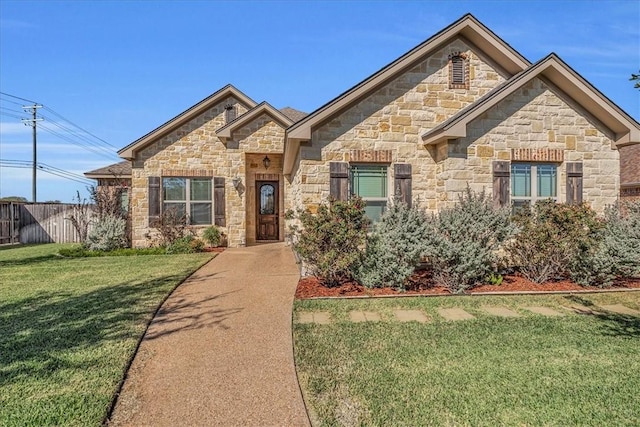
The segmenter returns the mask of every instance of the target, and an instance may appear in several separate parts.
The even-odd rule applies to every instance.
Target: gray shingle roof
[[[83,173],[88,177],[91,178],[94,176],[113,176],[114,178],[119,177],[130,177],[132,169],[130,161],[125,160],[121,162]]]
[[[290,107],[287,107],[280,109],[281,114],[282,113],[294,122],[294,123],[300,120],[301,120],[308,115],[308,114]]]

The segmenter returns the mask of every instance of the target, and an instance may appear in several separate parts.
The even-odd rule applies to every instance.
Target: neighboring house
[[[345,200],[353,193],[365,198],[367,215],[375,220],[394,196],[432,211],[451,206],[467,187],[492,194],[496,205],[521,205],[548,198],[571,203],[584,201],[600,212],[629,188],[640,189],[640,125],[554,54],[532,64],[471,15],[467,15],[307,116],[290,108],[278,110],[265,102],[258,104],[230,84],[118,152],[131,163],[130,208],[134,246],[148,246],[156,231],[148,225],[166,209],[175,208],[188,214],[197,229],[216,223],[226,232],[231,247],[285,239],[285,210],[299,208],[314,210],[330,196]]]

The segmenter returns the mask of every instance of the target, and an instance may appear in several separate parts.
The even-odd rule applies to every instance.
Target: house
[[[130,208],[133,246],[149,246],[155,231],[149,224],[166,209],[174,208],[188,214],[196,229],[215,223],[226,232],[230,247],[284,240],[287,209],[303,208],[314,210],[330,196],[343,200],[356,193],[365,199],[367,215],[375,220],[394,196],[432,211],[451,206],[465,188],[492,193],[495,205],[522,205],[548,198],[571,203],[588,202],[597,212],[617,201],[620,195],[640,194],[640,125],[553,53],[533,64],[471,15],[466,15],[394,61],[308,115],[290,108],[279,110],[265,102],[257,103],[230,84],[119,151],[119,155],[130,164],[130,187]],[[88,177],[101,178],[94,170]]]

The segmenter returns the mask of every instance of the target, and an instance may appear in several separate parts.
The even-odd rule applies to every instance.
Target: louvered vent
[[[453,84],[465,84],[465,66],[464,59],[460,56],[455,56],[451,59],[452,63],[451,70],[452,71],[451,82]]]

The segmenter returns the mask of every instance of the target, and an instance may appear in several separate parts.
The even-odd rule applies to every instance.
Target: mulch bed
[[[392,288],[367,288],[353,281],[344,283],[330,288],[322,285],[315,277],[307,277],[301,278],[298,284],[295,296],[298,299],[305,299],[321,297],[366,297],[404,295],[434,295],[451,294],[446,287],[436,285],[428,272],[420,271],[412,275],[406,290],[402,292]],[[483,294],[513,292],[527,293],[532,292],[547,292],[551,291],[562,292],[597,291],[605,289],[614,289],[618,290],[631,289],[640,289],[640,278],[619,280],[610,288],[585,287],[568,280],[557,280],[548,282],[544,284],[536,284],[517,274],[504,275],[503,282],[499,285],[484,285],[478,286],[466,292],[466,294]]]

